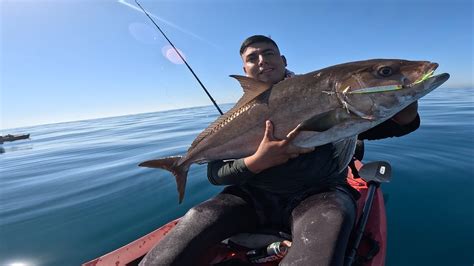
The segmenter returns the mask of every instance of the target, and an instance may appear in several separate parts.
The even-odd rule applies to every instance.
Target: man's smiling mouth
[[[269,69],[264,69],[260,71],[260,74],[262,74],[270,72],[274,70],[273,68],[267,68]]]

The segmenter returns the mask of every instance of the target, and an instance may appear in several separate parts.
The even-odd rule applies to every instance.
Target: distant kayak
[[[381,189],[377,187],[374,197],[373,203],[364,232],[361,244],[358,249],[357,254],[357,262],[363,265],[376,266],[384,265],[385,261],[387,241],[386,235],[387,229],[385,208],[383,196]],[[173,229],[180,219],[179,218],[166,224],[152,232],[118,249],[100,257],[83,264],[83,266],[120,265],[127,265],[125,266],[137,265],[142,259],[167,233]],[[240,244],[247,242],[255,243],[263,240],[265,236],[260,234],[256,235],[252,234],[239,234],[216,245],[209,251],[206,260],[211,265],[225,265],[225,261],[237,260],[247,261],[246,252],[254,248],[252,247],[247,247]],[[362,195],[357,202],[357,218],[361,216],[365,201],[367,200],[368,187],[366,182],[360,178],[355,178],[350,169],[347,178],[348,183]],[[282,236],[270,235],[265,235],[270,244],[278,239],[283,240]],[[256,265],[278,265],[279,260]],[[359,161],[355,161],[355,167],[359,170],[363,164]]]
[[[4,136],[0,136],[0,143],[7,142],[9,142],[24,139],[28,139],[30,136],[30,134],[26,134],[14,135],[8,134]]]

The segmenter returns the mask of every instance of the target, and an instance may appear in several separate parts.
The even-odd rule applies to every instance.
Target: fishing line
[[[140,4],[137,0],[135,0],[136,3],[146,15],[153,23],[159,31],[165,38],[184,63],[191,72],[200,85],[214,105],[220,114],[223,115],[223,113],[213,98],[190,66],[184,58],[179,51],[170,40],[157,24],[155,22],[147,12]]]

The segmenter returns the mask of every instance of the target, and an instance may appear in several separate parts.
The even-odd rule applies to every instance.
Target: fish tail
[[[139,164],[140,167],[159,168],[164,169],[170,171],[174,175],[176,180],[179,197],[179,203],[181,203],[184,197],[184,195],[189,167],[189,165],[185,163],[184,164],[180,163],[182,156],[177,156],[173,157],[169,157],[153,160],[146,161]]]

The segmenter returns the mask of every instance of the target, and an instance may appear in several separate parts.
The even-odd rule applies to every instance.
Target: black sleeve
[[[390,119],[380,124],[375,127],[364,132],[358,135],[358,140],[374,140],[386,138],[391,137],[399,137],[405,135],[414,131],[419,128],[420,124],[420,118],[418,114],[417,114],[416,118],[410,123],[406,125],[401,125]]]
[[[240,159],[232,161],[215,161],[208,163],[207,172],[208,178],[211,184],[218,185],[228,185],[241,184],[251,177],[255,175],[246,167],[244,163],[244,159]]]

